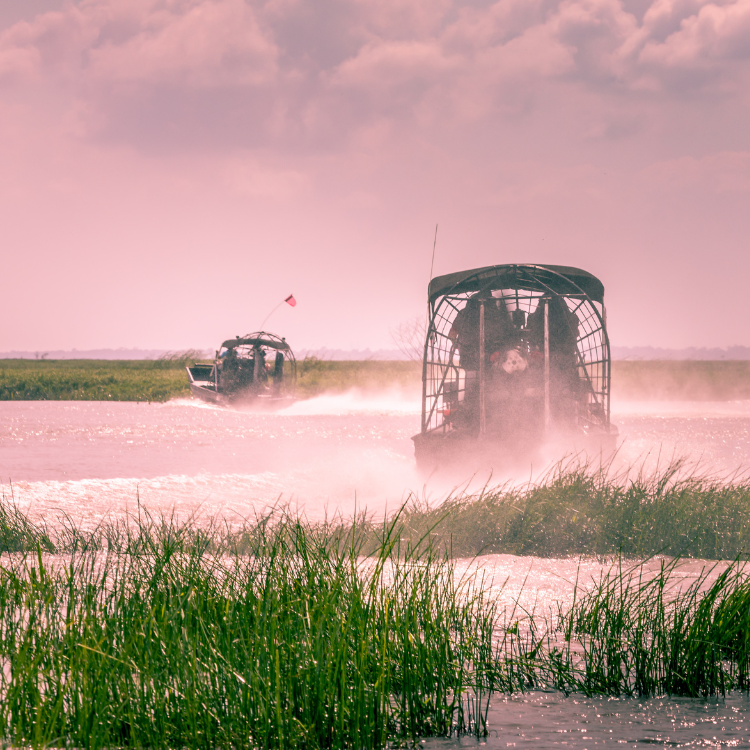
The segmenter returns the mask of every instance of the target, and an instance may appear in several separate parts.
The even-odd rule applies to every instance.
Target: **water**
[[[29,512],[51,518],[61,511],[84,525],[134,509],[139,501],[150,510],[243,519],[278,503],[292,504],[314,521],[338,512],[349,515],[357,508],[379,513],[398,507],[413,491],[437,501],[454,486],[438,477],[425,481],[415,470],[411,440],[419,425],[419,401],[409,394],[395,393],[366,398],[352,394],[314,399],[273,415],[220,409],[188,400],[159,404],[79,402],[0,402],[0,475],[3,491]],[[750,747],[750,702],[742,695],[714,701],[678,700],[586,699],[549,692],[492,701],[488,747],[581,748],[648,743],[676,747]],[[716,403],[617,404],[613,410],[623,441],[614,467],[663,464],[675,456],[685,457],[705,472],[723,476],[750,471],[750,402]],[[480,563],[509,607],[519,598],[522,606],[542,611],[569,600],[576,575],[594,577],[602,569],[598,562],[525,558],[501,555],[484,557]],[[427,740],[423,746],[438,748],[472,745],[472,740]],[[688,578],[700,570],[700,563],[691,563],[681,571]],[[545,468],[538,466],[512,479],[527,479]],[[487,476],[474,478],[474,484],[482,484]]]
[[[59,510],[78,518],[95,519],[133,507],[138,500],[152,510],[191,513],[248,516],[280,501],[303,509],[312,520],[337,511],[349,514],[357,507],[382,512],[386,507],[399,506],[407,489],[420,486],[409,447],[415,421],[414,404],[398,398],[361,400],[345,397],[296,405],[282,414],[257,414],[208,406],[188,400],[157,404],[81,402],[0,402],[0,477],[20,506],[41,514]]]
[[[479,742],[472,738],[427,740],[420,745],[433,750],[462,747],[509,748],[544,750],[551,748],[580,748],[584,750],[596,748],[659,747],[682,748],[750,748],[750,700],[747,695],[734,694],[724,699],[699,700],[679,698],[668,699],[658,698],[647,700],[627,698],[586,698],[555,693],[534,692],[524,695],[493,699],[489,714],[489,736]]]

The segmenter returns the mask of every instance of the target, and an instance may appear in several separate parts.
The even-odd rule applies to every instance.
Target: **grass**
[[[750,581],[741,562],[706,571],[686,586],[674,561],[651,573],[639,565],[628,568],[620,557],[593,587],[578,586],[573,606],[550,614],[499,609],[479,579],[459,575],[452,560],[428,541],[403,543],[401,519],[385,524],[378,544],[365,558],[359,526],[310,525],[283,513],[263,518],[239,531],[167,518],[153,519],[146,513],[84,533],[66,522],[56,531],[34,523],[12,506],[4,517],[16,528],[17,552],[4,555],[0,578],[0,740],[13,746],[140,747],[378,748],[412,742],[422,736],[486,732],[487,708],[493,694],[542,689],[612,695],[712,695],[749,687],[750,667]],[[43,552],[42,539],[53,546],[56,556]]]
[[[184,368],[193,358],[193,353],[186,353],[158,360],[0,360],[0,400],[99,400],[162,401],[190,395]],[[750,399],[750,362],[738,361],[616,361],[612,363],[613,395],[616,400],[727,400]],[[350,389],[377,390],[395,387],[410,390],[418,395],[421,384],[421,363],[402,361],[326,361],[311,357],[298,361],[298,397],[307,398],[326,392],[343,392]]]
[[[538,482],[521,485],[488,486],[476,494],[456,492],[438,506],[412,495],[401,515],[405,538],[415,540],[428,533],[437,546],[463,558],[494,553],[556,557],[576,555],[608,556],[620,553],[629,557],[642,558],[657,554],[715,560],[731,559],[750,551],[750,479],[739,477],[733,481],[692,473],[689,466],[677,461],[663,469],[620,476],[608,465],[589,464],[575,459],[562,461]]]
[[[469,582],[457,580],[450,561],[428,549],[396,548],[396,537],[387,533],[375,554],[365,561],[360,558],[356,534],[343,539],[285,516],[273,525],[262,521],[241,537],[250,547],[241,555],[223,531],[142,516],[131,524],[102,528],[82,545],[80,534],[65,558],[49,558],[38,549],[4,558],[0,578],[0,736],[14,746],[151,747],[373,748],[422,736],[485,731],[485,696],[491,673],[493,608]],[[18,535],[32,543],[25,529]]]
[[[0,400],[88,400],[111,401],[166,401],[172,398],[190,395],[185,367],[192,357],[188,353],[184,356],[142,361],[132,360],[0,360]]]
[[[750,582],[743,564],[735,563],[721,569],[704,570],[693,582],[680,588],[676,561],[663,564],[657,575],[646,575],[641,567],[615,567],[558,620],[558,629],[563,635],[563,649],[550,649],[552,662],[566,665],[555,674],[559,688],[589,694],[710,696],[750,687]]]
[[[160,402],[191,395],[184,367],[196,358],[189,352],[184,354],[157,360],[0,360],[0,400],[91,400],[114,401],[151,401]],[[306,358],[298,363],[297,395],[303,399],[327,392],[344,392],[353,388],[365,390],[380,390],[393,387],[412,388],[417,393],[420,387],[421,365],[409,362],[356,361],[325,361],[314,358]]]

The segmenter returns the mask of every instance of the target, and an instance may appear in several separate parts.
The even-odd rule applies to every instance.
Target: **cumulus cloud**
[[[639,21],[622,0],[499,0],[478,5],[460,0],[137,0],[82,0],[5,29],[0,35],[0,80],[7,86],[51,85],[68,92],[76,134],[144,143],[151,138],[174,145],[254,146],[295,142],[326,144],[341,142],[380,121],[450,124],[503,115],[511,101],[530,107],[539,84],[568,85],[627,98],[640,96],[644,89],[675,96],[701,85],[722,91],[745,72],[750,54],[750,0],[655,0]]]
[[[242,0],[221,0],[221,2],[184,2],[167,7],[152,6],[132,33],[118,37],[112,30],[108,33],[106,27],[101,30],[96,46],[89,50],[87,66],[94,76],[109,83],[143,83],[162,85],[201,87],[245,86],[263,84],[273,79],[276,67],[277,48],[263,33],[251,8]]]
[[[642,60],[661,64],[667,67],[684,66],[703,66],[750,57],[750,2],[746,0],[739,0],[733,3],[724,5],[706,3],[696,12],[682,19],[679,28],[662,41],[651,39],[645,44],[641,56]]]
[[[274,72],[276,46],[263,35],[252,8],[242,0],[84,0],[78,4],[69,3],[62,11],[44,13],[31,22],[20,22],[0,35],[0,69],[5,73],[30,74],[81,83],[99,78],[111,84],[125,81],[145,84],[166,83],[181,85],[238,85],[261,82]]]

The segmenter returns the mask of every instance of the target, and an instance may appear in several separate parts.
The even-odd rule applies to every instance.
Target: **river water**
[[[3,493],[26,511],[51,519],[63,512],[84,527],[135,509],[138,503],[155,512],[242,520],[280,503],[293,506],[312,520],[365,509],[378,515],[398,507],[413,493],[437,503],[462,480],[470,487],[484,484],[489,477],[468,472],[466,477],[422,477],[416,471],[410,437],[419,430],[419,401],[413,394],[394,392],[372,396],[353,393],[312,399],[271,415],[212,407],[188,399],[163,404],[82,402],[0,402],[0,478]],[[741,695],[714,701],[674,700],[582,699],[549,692],[494,700],[486,747],[580,748],[650,744],[678,747],[750,747],[750,701]],[[619,471],[632,466],[661,467],[676,457],[688,461],[690,470],[723,477],[750,472],[750,402],[633,402],[613,405],[613,419],[619,426],[622,444],[610,470]],[[498,555],[482,561],[498,580],[507,581],[506,594],[521,590],[542,604],[569,598],[576,572],[595,576],[601,569],[595,561],[549,560]],[[550,454],[539,464],[490,481],[525,480],[541,475],[556,456]],[[472,739],[428,741],[423,746],[437,748],[471,745]]]

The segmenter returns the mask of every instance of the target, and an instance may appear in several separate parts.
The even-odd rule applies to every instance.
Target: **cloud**
[[[111,84],[126,83],[212,88],[231,86],[239,87],[261,85],[275,79],[277,50],[274,43],[264,35],[252,10],[243,0],[220,0],[213,2],[191,2],[171,3],[166,7],[156,3],[148,9],[131,33],[106,33],[106,27],[101,29],[97,45],[89,50],[87,68],[95,78]]]
[[[274,71],[277,48],[262,32],[251,6],[240,0],[84,0],[78,4],[69,3],[63,10],[41,14],[32,22],[18,23],[0,35],[0,58],[3,72],[31,73],[80,84],[99,80],[109,83],[169,84],[191,86],[211,86],[256,84],[268,80]]]
[[[549,88],[573,86],[581,91],[620,97],[624,114],[650,90],[675,98],[698,88],[724,94],[746,73],[750,50],[750,1],[655,0],[639,21],[620,0],[500,0],[473,5],[460,0],[102,0],[81,0],[6,29],[0,35],[0,83],[5,86],[49,86],[68,98],[67,122],[79,137],[129,142],[143,148],[330,148],[363,140],[357,134],[386,119],[394,136],[406,127],[452,127],[529,112]]]

